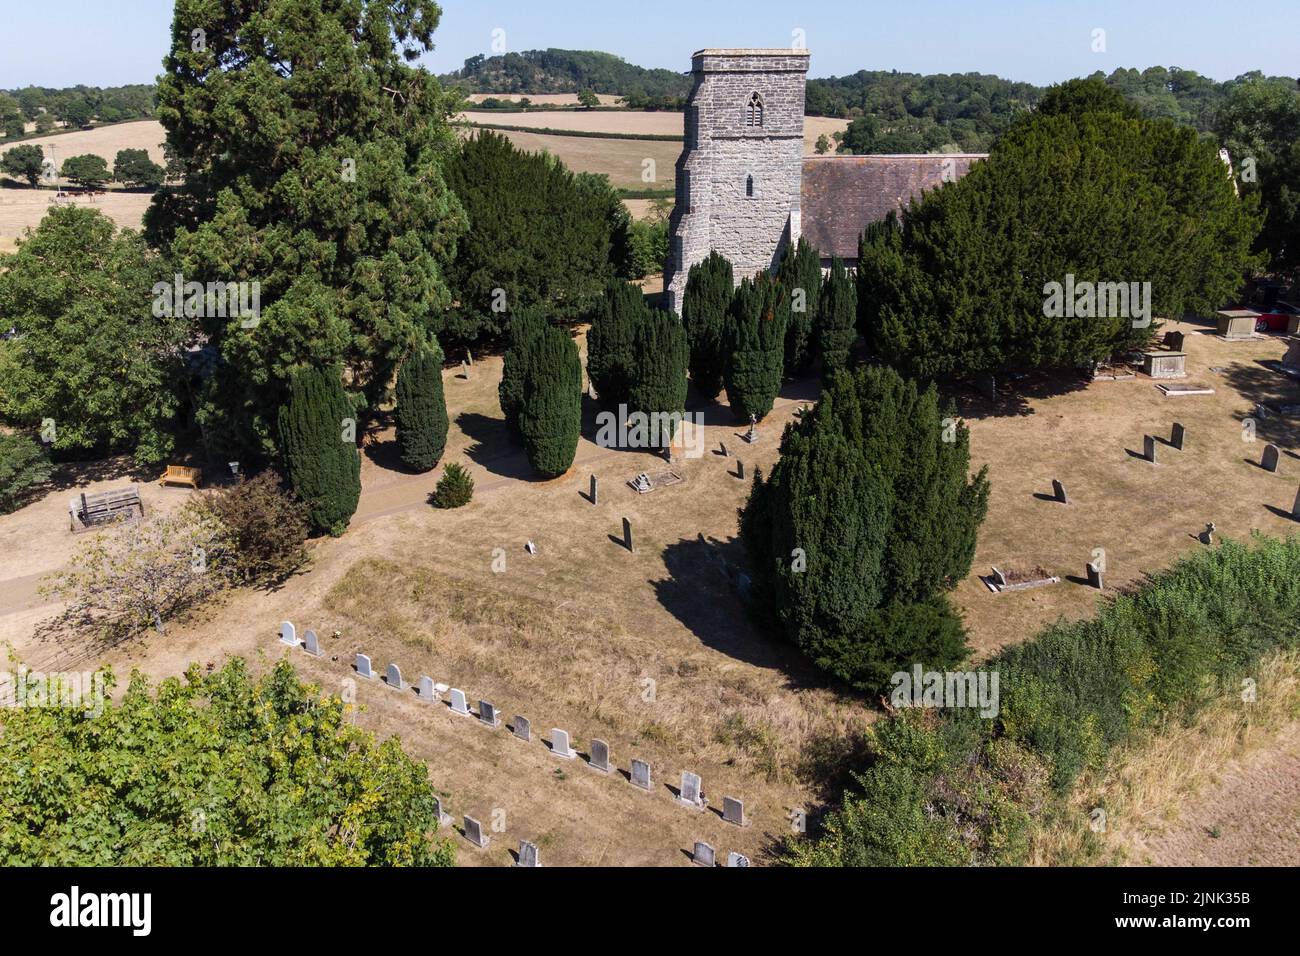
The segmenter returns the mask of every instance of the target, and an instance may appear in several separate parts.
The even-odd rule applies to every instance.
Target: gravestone
[[[530,721],[525,717],[517,715],[513,720],[511,731],[514,736],[524,742],[531,742],[531,734]]]
[[[720,452],[721,456],[725,458],[729,457],[729,452],[724,442],[720,442]]]
[[[756,417],[752,412],[749,417],[749,428],[745,436],[744,436],[747,443],[752,444],[757,441],[756,426]]]
[[[727,867],[748,867],[751,865],[748,857],[738,852],[732,852],[728,854]]]
[[[519,850],[518,859],[514,866],[534,868],[542,866],[539,861],[538,847],[534,844],[528,841],[521,841]]]
[[[623,545],[630,553],[634,553],[631,523],[627,517],[622,518],[623,530]]]
[[[472,367],[474,363],[472,353],[468,348],[466,351],[466,359],[468,366]]]
[[[416,690],[417,697],[422,700],[428,702],[433,702],[437,700],[438,696],[432,678],[426,676],[422,676],[419,681]]]
[[[406,686],[402,678],[399,666],[395,663],[389,663],[384,680],[389,687],[398,690],[403,690]]]
[[[723,807],[723,821],[729,823],[742,827],[746,826],[743,801],[728,796],[724,796]]]
[[[694,773],[686,771],[682,773],[679,802],[693,809],[703,809],[706,803],[702,791],[701,778]]]
[[[468,380],[470,379],[470,374],[469,367],[468,363],[462,361],[461,372],[463,379]]]
[[[304,649],[307,653],[318,657],[324,653],[320,649],[318,636],[314,630],[308,629],[305,633]]]
[[[479,712],[478,719],[485,725],[495,728],[499,726],[500,722],[500,718],[495,708],[491,703],[481,699],[478,703]]]
[[[1055,500],[1063,504],[1069,504],[1069,500],[1063,483],[1058,480],[1054,479],[1052,483]]]
[[[280,641],[285,644],[292,647],[297,647],[300,643],[296,636],[296,630],[293,624],[288,621],[283,621],[280,627]]]
[[[1087,574],[1089,586],[1099,590],[1103,590],[1103,574],[1099,567],[1094,563],[1091,562],[1087,564]]]
[[[1143,355],[1144,372],[1153,379],[1159,379],[1182,378],[1186,377],[1186,354],[1181,351],[1172,351],[1168,352],[1150,352]]]
[[[441,799],[435,795],[434,800],[435,818],[437,822],[437,826],[440,828],[447,825],[451,822],[451,816],[444,811],[442,806]]]
[[[1172,446],[1177,450],[1184,450],[1186,432],[1184,426],[1180,423],[1174,423],[1172,428],[1171,441]]]
[[[745,469],[744,462],[738,459],[737,464],[737,468],[736,477],[741,480],[744,480],[745,476]]]
[[[651,769],[649,762],[634,758],[631,762],[629,780],[632,785],[647,791],[652,790]]]
[[[1300,492],[1299,490],[1293,506],[1292,515],[1293,519],[1300,521]]]
[[[1165,346],[1173,351],[1180,352],[1184,350],[1185,344],[1185,334],[1181,332],[1173,331],[1165,333],[1164,342]]]
[[[573,759],[577,756],[571,748],[569,738],[567,731],[553,728],[551,740],[551,751],[553,755],[566,759]]]
[[[1153,464],[1156,464],[1156,443],[1154,437],[1149,435],[1144,435],[1144,459]]]
[[[715,850],[711,845],[702,841],[695,841],[694,850],[692,856],[692,862],[697,865],[705,867],[716,867]]]
[[[1280,459],[1280,451],[1278,446],[1270,443],[1265,446],[1261,464],[1264,469],[1270,472],[1277,473]]]
[[[464,819],[464,825],[466,838],[473,844],[482,849],[486,849],[492,838],[485,833],[479,821],[465,814]]]
[[[374,675],[371,666],[371,660],[367,655],[358,653],[356,657],[355,669],[359,677],[366,679],[373,679]]]
[[[590,492],[589,497],[592,504],[595,505],[598,503],[598,486],[597,477],[593,474],[590,478]]]
[[[468,708],[466,696],[462,690],[454,688],[450,689],[450,706],[453,713],[463,716],[472,716],[470,709]]]
[[[591,744],[589,766],[599,772],[607,774],[612,770],[609,760],[609,748],[607,742],[599,739],[592,739]]]
[[[995,567],[991,567],[994,583],[1000,587],[1006,587],[1008,583],[1004,573],[999,569]]]
[[[530,540],[526,542],[525,550],[528,554],[536,556],[537,552],[537,548],[533,541]]]

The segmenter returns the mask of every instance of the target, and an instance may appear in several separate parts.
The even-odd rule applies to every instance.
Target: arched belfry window
[[[749,99],[746,110],[746,126],[749,128],[762,128],[764,124],[764,106],[762,97],[758,92],[754,92]]]
[[[753,198],[754,194],[754,178],[752,175],[748,175],[746,181],[746,196],[749,198]]]

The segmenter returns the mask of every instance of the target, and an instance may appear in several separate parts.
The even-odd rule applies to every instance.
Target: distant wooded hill
[[[467,59],[462,69],[443,76],[443,80],[471,92],[528,94],[572,93],[586,91],[624,96],[632,108],[682,109],[692,87],[689,75],[663,69],[644,69],[611,54],[601,52],[546,49],[488,57],[480,55]]]

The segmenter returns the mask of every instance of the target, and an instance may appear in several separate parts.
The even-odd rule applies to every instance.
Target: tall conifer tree
[[[337,369],[302,369],[293,376],[288,389],[289,401],[279,410],[279,435],[287,476],[298,498],[308,506],[310,520],[314,529],[337,536],[343,533],[356,509],[360,494],[360,457],[355,438],[356,431],[355,412],[343,388]]]
[[[707,258],[691,267],[684,292],[681,319],[687,335],[691,379],[699,393],[706,399],[713,399],[721,392],[726,363],[726,329],[734,288],[733,269],[728,259],[713,251]]]
[[[550,477],[562,475],[573,463],[581,432],[581,363],[576,344],[567,333],[547,324],[540,336],[531,340],[531,353],[525,364],[523,402],[519,418],[519,424],[529,462],[541,476]]]
[[[780,299],[782,291],[777,283],[764,273],[754,279],[744,279],[736,290],[729,313],[726,341],[727,362],[725,378],[728,400],[738,420],[761,419],[770,412],[781,385],[784,358],[785,332]]]
[[[430,345],[417,349],[402,364],[396,381],[396,437],[402,461],[410,468],[419,472],[427,472],[436,467],[444,452],[449,425],[445,401],[442,376],[443,353],[435,338]]]

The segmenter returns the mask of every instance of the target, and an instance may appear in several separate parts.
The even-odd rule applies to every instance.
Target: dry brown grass
[[[1213,786],[1228,782],[1259,753],[1276,749],[1281,741],[1292,747],[1300,711],[1300,652],[1277,653],[1262,663],[1257,681],[1257,700],[1246,704],[1238,694],[1225,697],[1203,710],[1191,724],[1169,726],[1115,752],[1104,771],[1086,774],[1074,788],[1064,814],[1037,833],[1032,862],[1041,865],[1075,865],[1092,862],[1148,864],[1155,862],[1187,865],[1194,862],[1184,844],[1215,837],[1212,833],[1195,834],[1200,840],[1187,840],[1199,794]],[[1232,803],[1215,807],[1219,819],[1231,819],[1240,827],[1253,821],[1266,829],[1280,823],[1271,812],[1259,821],[1251,801],[1263,802],[1257,780],[1248,789],[1237,785]],[[1090,822],[1095,807],[1105,809],[1105,832],[1093,833]],[[1161,853],[1162,859],[1152,859],[1152,846],[1160,843],[1174,844],[1172,853]],[[1222,865],[1241,865],[1251,861],[1243,859],[1219,860]],[[1294,804],[1290,826],[1297,825]],[[1288,787],[1294,792],[1297,781],[1291,780]],[[1260,853],[1270,852],[1261,842]]]

